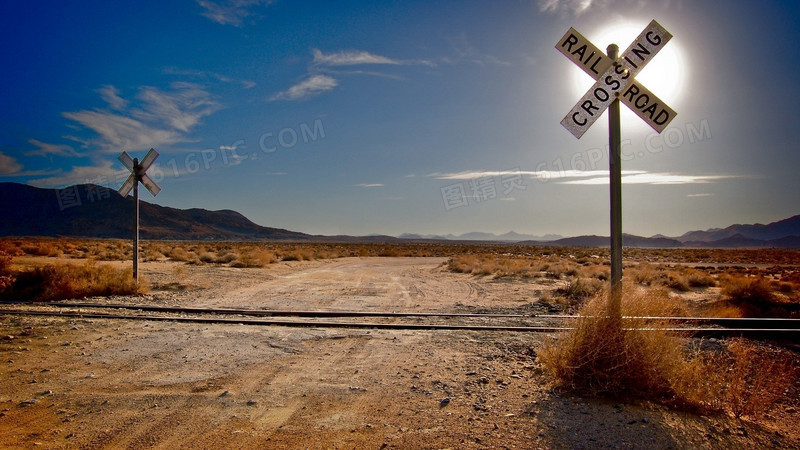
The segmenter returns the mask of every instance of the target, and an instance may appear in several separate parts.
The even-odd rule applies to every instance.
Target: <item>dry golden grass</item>
[[[586,278],[582,278],[578,277],[571,280],[565,287],[557,289],[556,292],[571,300],[571,304],[579,304],[586,300],[595,296],[604,289],[606,283],[598,279]]]
[[[645,399],[697,411],[729,413],[737,417],[759,418],[787,396],[787,388],[797,380],[798,371],[790,358],[778,353],[767,353],[763,348],[741,340],[732,340],[724,353],[686,348],[687,337],[652,328],[664,327],[664,323],[648,319],[615,319],[607,316],[607,293],[602,291],[582,308],[574,329],[564,333],[555,340],[545,345],[539,353],[540,360],[558,388],[589,395],[606,395],[617,397]],[[623,315],[641,317],[682,315],[682,306],[676,303],[665,290],[641,289],[626,285],[622,306]]]
[[[680,358],[680,345],[676,345],[678,338],[661,331],[643,331],[644,328],[659,327],[659,323],[644,319],[626,320],[624,324],[618,319],[607,316],[607,292],[603,290],[583,306],[580,311],[582,318],[576,319],[575,328],[541,350],[540,359],[559,387],[586,393],[619,395],[624,393],[636,396],[660,398],[671,395],[669,381],[666,377],[672,370],[673,362]],[[676,307],[664,290],[646,291],[632,288],[628,286],[622,302],[623,315],[642,317],[669,315]]]
[[[770,281],[761,276],[724,275],[720,280],[721,290],[721,299],[708,307],[711,314],[718,314],[722,317],[800,317],[800,304],[794,296],[794,287],[792,283],[783,283]]]
[[[253,248],[242,251],[239,257],[230,263],[231,267],[246,268],[252,268],[265,267],[278,261],[277,257],[272,252],[268,250],[256,248]]]
[[[138,293],[146,290],[146,282],[142,282],[138,287],[132,277],[132,269],[120,270],[107,265],[100,265],[90,260],[81,265],[71,264],[51,264],[18,273],[12,274],[13,280],[0,294],[5,300],[40,301],[47,301],[94,296],[125,295]]]

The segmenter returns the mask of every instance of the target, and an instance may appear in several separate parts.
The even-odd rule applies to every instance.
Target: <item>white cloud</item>
[[[29,139],[28,142],[38,148],[24,153],[29,156],[47,156],[49,155],[70,157],[75,156],[80,156],[71,146],[45,143],[35,139]]]
[[[251,80],[239,79],[215,72],[200,70],[185,70],[174,67],[168,67],[163,70],[165,74],[189,77],[196,79],[201,79],[204,81],[217,81],[228,84],[240,84],[243,89],[250,89],[256,86],[258,84]]]
[[[553,180],[565,180],[557,182],[560,184],[579,185],[601,185],[609,183],[608,170],[597,170],[581,171],[575,170],[553,171],[530,171],[506,170],[504,171],[467,171],[448,173],[432,173],[427,176],[443,180],[472,180],[485,177],[527,176],[543,182]],[[640,170],[622,170],[622,183],[627,184],[644,184],[663,185],[686,184],[703,184],[715,182],[719,180],[740,177],[733,175],[683,175],[667,173],[652,173]]]
[[[640,184],[663,185],[702,184],[712,183],[721,179],[736,178],[736,176],[726,175],[681,175],[666,173],[637,173],[639,174],[622,175],[622,184]],[[560,184],[585,185],[601,185],[609,183],[609,177],[605,177],[591,178],[578,180],[564,181]]]
[[[572,170],[558,171],[533,171],[506,170],[502,171],[466,171],[450,173],[432,173],[427,176],[444,180],[468,180],[486,177],[527,176],[541,180],[546,180],[566,178],[608,176],[608,171],[599,170],[585,171]],[[622,174],[635,174],[646,173],[642,171],[635,171],[625,170]]]
[[[6,155],[0,151],[0,176],[12,175],[16,174],[21,171],[23,167],[14,157]]]
[[[347,51],[342,51],[334,53],[326,54],[317,49],[312,50],[314,58],[313,63],[318,65],[341,66],[371,64],[381,64],[400,65],[404,63],[402,62],[378,55],[375,55],[365,51],[359,51],[355,50]]]
[[[577,15],[586,11],[594,4],[593,0],[539,0],[539,7],[542,12],[548,12],[555,13],[565,11],[571,12]]]
[[[550,13],[571,13],[575,15],[579,15],[584,13],[591,9],[596,10],[600,8],[604,8],[608,10],[617,11],[625,10],[629,12],[635,9],[646,9],[652,7],[652,3],[648,0],[538,0],[540,11]],[[669,0],[663,0],[660,2],[668,5],[673,2]],[[678,0],[679,5],[681,0]]]
[[[338,84],[337,80],[331,77],[324,75],[313,75],[307,79],[291,87],[285,91],[282,91],[270,98],[271,101],[280,100],[303,100],[312,97],[321,93],[335,88]]]
[[[138,96],[144,103],[142,108],[131,112],[135,117],[153,122],[164,121],[170,124],[173,128],[183,132],[187,132],[198,123],[200,119],[218,110],[219,106],[211,97],[211,95],[196,85],[188,83],[174,83],[173,87],[178,89],[171,92],[164,92],[152,87],[144,87]]]
[[[177,142],[181,140],[181,134],[174,130],[156,128],[146,124],[141,121],[106,111],[80,111],[63,113],[64,117],[79,123],[83,126],[96,132],[100,137],[87,142],[97,146],[104,152],[119,152],[123,150],[139,150]]]
[[[112,109],[117,110],[121,110],[127,107],[128,101],[120,97],[118,89],[115,87],[110,85],[106,85],[99,89],[98,90],[103,100],[107,102]]]
[[[312,49],[313,58],[313,64],[320,66],[333,66],[372,65],[420,65],[435,66],[433,62],[425,60],[398,60],[360,50],[345,50],[333,53],[326,54],[318,49]]]
[[[225,0],[221,1],[199,0],[195,0],[204,10],[201,14],[205,17],[221,25],[232,25],[237,27],[241,26],[244,19],[254,14],[253,9],[260,6],[267,6],[272,3],[272,0]]]
[[[362,183],[355,185],[358,187],[366,188],[379,187],[383,187],[384,185],[385,184],[377,183]]]
[[[65,112],[63,116],[98,134],[97,138],[85,140],[74,139],[84,142],[86,146],[97,146],[101,151],[111,153],[126,150],[141,150],[186,140],[186,134],[199,124],[202,118],[211,114],[221,108],[211,95],[198,86],[190,83],[173,83],[170,91],[164,91],[151,87],[142,87],[138,96],[139,106],[115,112],[100,109]],[[112,86],[107,86],[103,92],[114,92],[117,105],[128,104]]]
[[[116,168],[112,161],[104,161],[100,165],[94,166],[73,166],[70,171],[59,175],[38,179],[33,179],[28,182],[32,185],[51,188],[55,187],[68,186],[87,183],[92,183],[108,187],[114,189],[124,181],[130,173],[127,169],[120,169]]]
[[[716,195],[712,193],[697,193],[695,194],[687,194],[686,197],[690,198],[707,197],[711,197]]]

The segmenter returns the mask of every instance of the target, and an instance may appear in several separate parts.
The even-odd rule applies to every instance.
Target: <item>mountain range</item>
[[[90,184],[78,185],[60,189],[44,189],[16,183],[0,183],[0,236],[32,236],[114,238],[130,238],[133,227],[133,198],[120,196],[116,191]],[[171,208],[140,201],[140,238],[151,240],[262,240],[372,242],[435,241],[512,242],[524,245],[575,246],[607,246],[610,238],[602,236],[563,237],[556,235],[534,236],[510,232],[500,235],[477,232],[455,235],[433,235],[403,234],[397,237],[381,235],[361,236],[322,236],[263,226],[254,223],[238,212],[230,210],[181,209]],[[740,224],[701,231],[691,231],[677,237],[623,235],[623,245],[630,247],[676,248],[681,247],[719,247],[723,248],[766,247],[800,248],[800,214],[787,219],[767,224]]]

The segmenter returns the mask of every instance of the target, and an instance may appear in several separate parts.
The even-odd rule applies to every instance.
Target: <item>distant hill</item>
[[[583,236],[565,238],[552,241],[523,241],[518,243],[525,245],[556,246],[578,246],[591,247],[608,246],[611,239],[607,236],[587,235]],[[623,234],[623,246],[629,247],[646,248],[672,248],[683,247],[682,243],[674,239],[659,237],[650,238],[626,234]]]
[[[471,241],[491,241],[518,242],[527,240],[544,241],[550,241],[563,238],[563,236],[550,234],[542,236],[537,236],[517,233],[513,231],[499,235],[491,233],[479,232],[471,232],[459,235],[448,234],[446,235],[424,235],[407,233],[399,235],[397,238],[418,240],[422,239],[433,240]]]
[[[84,184],[62,189],[44,189],[16,183],[0,183],[0,236],[58,236],[112,238],[128,238],[132,236],[134,210],[132,197],[124,198],[115,191],[100,186]],[[140,200],[140,238],[145,239],[190,240],[307,240],[313,237],[307,234],[257,225],[239,213],[231,210],[210,211],[203,209],[192,209],[184,210],[160,206]]]
[[[0,183],[0,236],[31,236],[113,238],[131,238],[133,225],[133,199],[120,196],[116,191],[90,184],[78,185],[63,189],[44,189],[16,183]],[[409,241],[428,242],[435,241],[516,242],[523,245],[562,246],[609,246],[609,238],[601,236],[562,237],[555,235],[536,236],[519,234],[512,231],[501,235],[475,232],[458,235],[426,235],[406,234],[396,237],[379,235],[371,236],[318,236],[282,229],[266,227],[254,223],[238,212],[230,210],[180,209],[164,207],[140,200],[140,238],[155,240],[275,240],[349,242],[396,242]],[[766,247],[800,248],[800,214],[786,219],[768,224],[736,225],[721,229],[688,232],[676,238],[657,235],[650,238],[623,234],[623,245],[629,247],[660,248],[691,247],[738,248],[747,247],[753,248]]]
[[[691,231],[684,234],[676,239],[682,242],[689,242],[696,243],[721,241],[727,239],[747,239],[757,241],[770,241],[793,236],[800,236],[800,214],[790,218],[767,224],[752,224],[746,225],[740,224],[732,225],[723,229],[710,229],[703,231]]]

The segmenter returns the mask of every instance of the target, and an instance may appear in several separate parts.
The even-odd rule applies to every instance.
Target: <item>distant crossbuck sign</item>
[[[159,154],[158,152],[151,148],[141,162],[136,159],[131,158],[124,150],[118,159],[131,171],[131,175],[126,180],[118,192],[124,197],[127,197],[137,182],[141,182],[154,197],[162,190],[146,173]]]
[[[653,19],[615,62],[572,27],[570,28],[557,44],[556,49],[566,56],[596,81],[560,123],[577,138],[580,138],[617,97],[660,134],[677,114],[673,110],[640,83],[633,79],[639,72],[664,46],[673,36]]]
[[[118,158],[131,173],[119,190],[119,193],[126,198],[133,189],[134,195],[133,252],[133,279],[138,283],[139,228],[139,212],[138,183],[141,182],[154,197],[162,190],[159,185],[148,176],[146,172],[150,167],[159,155],[158,152],[151,148],[140,163],[137,158],[132,158],[124,150]]]

